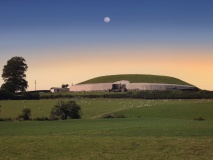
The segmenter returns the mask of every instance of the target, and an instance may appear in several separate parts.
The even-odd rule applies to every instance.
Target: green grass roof
[[[165,76],[153,75],[135,74],[125,74],[123,75],[111,75],[98,77],[79,83],[80,84],[85,84],[102,83],[112,83],[121,80],[127,80],[131,83],[155,83],[172,84],[187,85],[191,85],[179,79],[171,77]]]

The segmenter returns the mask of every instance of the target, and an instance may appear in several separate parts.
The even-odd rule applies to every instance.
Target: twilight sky
[[[34,90],[34,81],[37,80],[37,89],[48,89],[52,87],[59,87],[63,84],[75,84],[85,80],[99,76],[118,74],[148,74],[172,76],[181,79],[202,89],[213,90],[213,76],[212,72],[213,66],[213,0],[0,0],[0,66],[1,74],[3,67],[7,61],[14,56],[19,56],[24,57],[28,65],[27,78],[29,85],[28,90]],[[106,15],[112,19],[108,24],[103,21]],[[0,85],[4,82],[0,79]]]

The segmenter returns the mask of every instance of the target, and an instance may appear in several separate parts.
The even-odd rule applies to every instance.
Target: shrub
[[[20,114],[17,118],[17,120],[23,120],[21,119],[26,120],[30,120],[31,116],[31,110],[28,108],[26,108],[22,110],[22,114]]]
[[[101,117],[103,118],[115,118],[113,114],[106,114]]]
[[[124,115],[118,115],[110,114],[106,114],[101,117],[103,118],[126,118],[126,116]]]
[[[15,96],[6,90],[4,89],[0,89],[0,98],[1,100],[6,99],[14,99],[15,97]]]
[[[60,102],[54,106],[51,112],[50,117],[51,120],[61,119],[62,120],[66,120],[67,118],[72,119],[80,119],[82,114],[81,109],[81,108],[75,101],[71,101],[67,102],[62,101]]]
[[[39,99],[40,97],[39,93],[33,93],[27,92],[23,92],[21,96],[23,100],[24,99],[29,99],[30,100],[35,99]]]
[[[48,121],[49,120],[48,117],[37,117],[32,120],[39,121]]]
[[[198,118],[194,118],[194,120],[202,121],[206,120],[205,119],[201,117],[196,117]]]
[[[14,119],[10,118],[0,118],[0,121],[12,121]]]
[[[126,116],[124,115],[116,115],[116,118],[126,118]]]

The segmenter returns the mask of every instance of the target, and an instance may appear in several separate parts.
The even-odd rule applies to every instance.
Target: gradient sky
[[[48,89],[52,87],[59,87],[63,84],[75,84],[85,80],[99,76],[118,74],[148,74],[172,76],[181,79],[202,89],[213,90],[213,76],[212,72],[213,66],[213,0],[0,0],[0,71],[8,60],[14,56],[21,56],[26,59],[28,65],[27,78],[29,85],[29,90],[34,90],[34,81],[37,80],[37,89]],[[111,18],[110,23],[105,23],[103,18],[107,16]],[[0,85],[4,82],[0,79]]]

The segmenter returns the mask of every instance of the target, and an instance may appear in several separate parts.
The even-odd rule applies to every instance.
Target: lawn
[[[0,149],[1,159],[117,159],[194,159],[211,159],[213,155],[213,100],[150,100],[128,99],[78,99],[76,102],[82,106],[83,115],[83,119],[79,120],[55,121],[22,121],[0,122]],[[17,101],[0,101],[1,109],[1,117],[16,117],[24,107],[28,107],[32,109],[32,116],[48,116],[51,109],[59,100]],[[100,117],[105,114],[123,115],[127,118],[118,118],[104,119]],[[193,120],[198,117],[203,117],[203,121]]]

